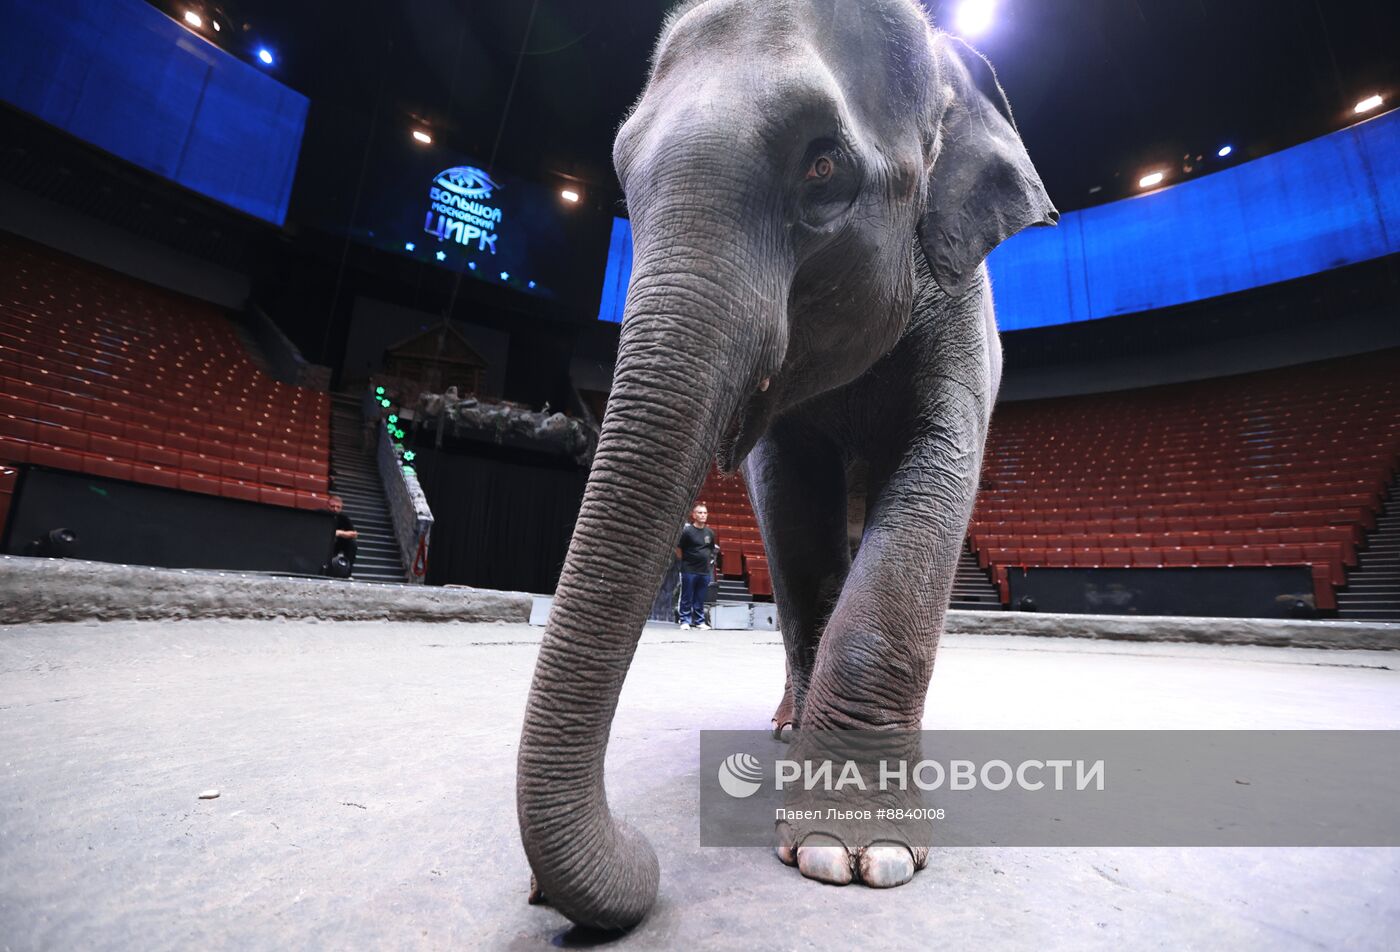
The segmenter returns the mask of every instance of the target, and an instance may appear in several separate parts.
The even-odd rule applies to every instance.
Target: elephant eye
[[[829,181],[835,172],[835,163],[830,155],[823,154],[816,157],[809,166],[805,175],[805,181],[819,183]]]

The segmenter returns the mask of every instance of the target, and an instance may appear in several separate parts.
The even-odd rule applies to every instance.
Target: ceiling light
[[[561,197],[566,201],[573,203],[577,203],[580,199],[579,193],[575,190],[566,188],[561,191]]]
[[[415,140],[423,144],[432,144],[432,137],[427,132],[420,130],[413,130],[412,135]]]
[[[961,35],[967,37],[977,36],[987,31],[992,23],[995,4],[993,0],[963,0],[955,15],[955,30]]]
[[[1362,113],[1371,111],[1379,107],[1383,101],[1381,95],[1372,95],[1357,102],[1354,108],[1354,113]]]
[[[274,61],[273,55],[267,48],[262,48],[258,50],[257,57],[264,65],[272,65]]]
[[[184,13],[184,21],[189,25],[196,28],[201,28],[203,25],[203,19],[200,14],[192,10],[186,10]]]
[[[1231,145],[1224,145],[1217,151],[1217,156],[1223,158],[1228,156],[1232,153],[1233,149]]]
[[[220,23],[216,20],[211,20],[211,24],[215,32],[221,32],[221,27]]]
[[[1156,171],[1143,176],[1138,183],[1140,188],[1149,188],[1161,183],[1164,177],[1164,173],[1160,171]]]

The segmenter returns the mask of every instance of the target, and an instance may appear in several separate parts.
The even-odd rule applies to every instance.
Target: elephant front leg
[[[799,424],[780,422],[757,446],[745,465],[746,480],[765,542],[786,651],[784,692],[771,721],[775,736],[781,737],[785,728],[798,726],[822,631],[850,570],[844,467],[836,450],[819,434]]]
[[[917,756],[918,738],[937,645],[943,627],[959,550],[974,499],[983,432],[974,419],[946,424],[908,454],[873,498],[862,545],[823,635],[816,658],[802,716],[802,735],[856,731],[895,760]],[[926,861],[931,829],[887,824],[817,823],[779,826],[779,857],[799,867],[805,876],[834,884],[862,881],[876,887],[906,883]],[[849,803],[823,802],[822,807],[918,809],[918,790],[883,793],[874,799],[854,792]]]

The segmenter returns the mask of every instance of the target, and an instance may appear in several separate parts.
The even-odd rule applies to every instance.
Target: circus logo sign
[[[456,242],[470,249],[495,253],[502,213],[500,208],[491,201],[494,192],[501,188],[487,173],[475,167],[459,166],[442,171],[435,177],[429,190],[430,206],[426,214],[424,230],[440,240]]]

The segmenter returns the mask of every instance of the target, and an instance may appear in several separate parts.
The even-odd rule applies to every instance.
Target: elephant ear
[[[988,61],[960,39],[940,34],[933,40],[942,88],[934,98],[944,109],[935,126],[937,149],[929,175],[928,206],[918,225],[919,238],[935,280],[946,293],[956,295],[966,290],[983,259],[1005,239],[1032,225],[1053,225],[1058,217],[1015,127],[1009,105]]]

